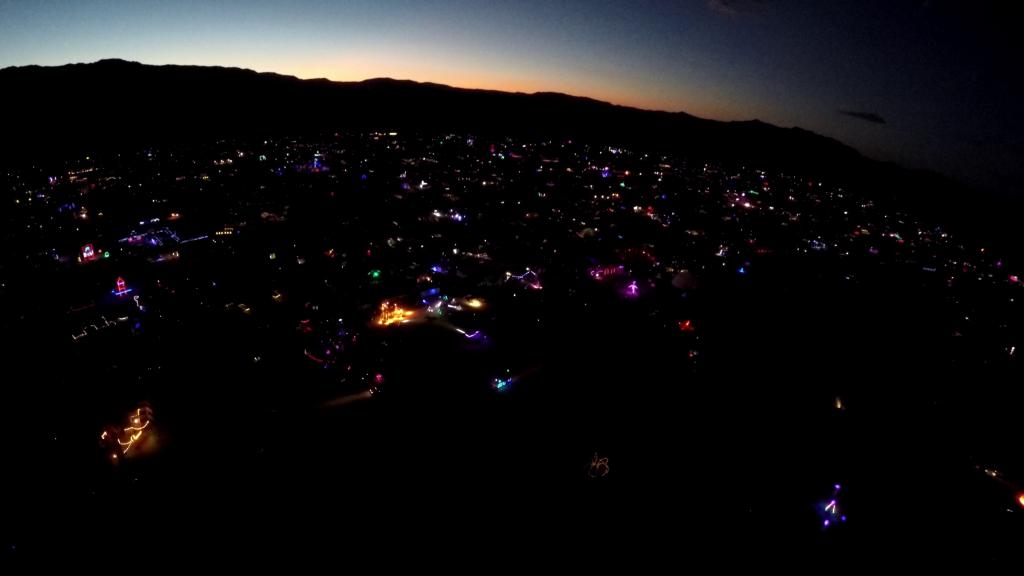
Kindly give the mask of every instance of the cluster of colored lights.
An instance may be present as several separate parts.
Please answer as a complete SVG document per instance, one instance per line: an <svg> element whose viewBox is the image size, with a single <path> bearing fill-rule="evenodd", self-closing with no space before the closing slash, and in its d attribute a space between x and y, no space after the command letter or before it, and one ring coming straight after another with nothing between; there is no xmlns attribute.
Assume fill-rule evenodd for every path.
<svg viewBox="0 0 1024 576"><path fill-rule="evenodd" d="M496 390L501 391L506 390L510 386L511 382L511 378L505 377L506 378L496 377L492 382L492 387Z"/></svg>
<svg viewBox="0 0 1024 576"><path fill-rule="evenodd" d="M380 305L379 312L374 323L380 326L388 326L408 322L415 312L403 308L392 302L385 301Z"/></svg>
<svg viewBox="0 0 1024 576"><path fill-rule="evenodd" d="M832 497L828 503L824 505L823 512L825 517L823 521L823 528L827 528L838 523L845 523L847 519L845 515L840 512L838 504L838 495L842 485L835 484Z"/></svg>
<svg viewBox="0 0 1024 576"><path fill-rule="evenodd" d="M543 288L540 282L537 274L528 268L522 275L514 275L510 272L506 272L506 280L514 279L524 284L528 289L539 290Z"/></svg>
<svg viewBox="0 0 1024 576"><path fill-rule="evenodd" d="M600 280L605 277L613 276L617 276L625 274L625 266L621 265L617 265L615 266L593 267L588 270L588 273L590 277L596 280Z"/></svg>

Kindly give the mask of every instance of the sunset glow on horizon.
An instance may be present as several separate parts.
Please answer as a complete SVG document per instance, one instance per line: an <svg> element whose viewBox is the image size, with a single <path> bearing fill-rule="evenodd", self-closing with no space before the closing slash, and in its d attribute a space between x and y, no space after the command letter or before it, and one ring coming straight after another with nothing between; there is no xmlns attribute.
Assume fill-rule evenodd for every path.
<svg viewBox="0 0 1024 576"><path fill-rule="evenodd" d="M994 64L1010 43L1009 29L993 28L993 7L966 11L935 3L788 3L741 0L646 1L572 0L558 3L524 0L511 4L485 0L354 0L347 2L313 0L241 2L84 0L75 3L11 1L0 6L0 66L53 65L117 58L145 63L229 66L301 77L349 81L387 77L463 87L524 92L560 92L629 106L686 113L716 120L760 120L785 127L798 126L841 140L868 155L917 167L938 167L970 175L985 175L1012 162L1010 145L979 152L972 141L1006 142L1012 131L1000 111L1020 98L1010 89L1013 71Z"/></svg>

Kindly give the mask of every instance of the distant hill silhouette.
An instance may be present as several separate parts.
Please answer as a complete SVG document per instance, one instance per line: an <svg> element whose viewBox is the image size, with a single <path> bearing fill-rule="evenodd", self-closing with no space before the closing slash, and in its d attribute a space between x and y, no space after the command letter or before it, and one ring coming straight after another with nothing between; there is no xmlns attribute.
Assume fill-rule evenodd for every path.
<svg viewBox="0 0 1024 576"><path fill-rule="evenodd" d="M235 68L166 65L154 66L119 60L104 60L94 63L47 67L31 66L0 69L7 109L15 120L3 136L4 146L14 152L138 144L208 137L287 135L370 129L447 131L599 139L612 143L631 144L648 143L715 158L752 159L764 164L846 170L864 161L855 150L831 139L798 128L784 129L761 122L721 122L702 119L687 114L641 110L557 93L529 94L455 88L437 84L385 79L335 83L324 79L302 80L294 77Z"/></svg>
<svg viewBox="0 0 1024 576"><path fill-rule="evenodd" d="M482 135L574 138L619 145L633 145L682 152L699 159L743 162L756 167L786 169L816 176L829 176L871 190L876 198L893 198L907 206L966 221L1001 218L996 227L1011 227L1008 215L1019 213L1016 203L1010 212L1004 200L975 195L965 204L965 187L933 173L904 170L892 164L871 161L838 141L798 128L782 128L758 121L724 122L703 119L681 112L647 111L559 93L530 94L456 88L444 85L383 78L354 82L335 82L324 79L303 80L290 76L235 68L169 65L157 66L115 59L53 67L27 66L0 69L7 118L0 140L1 160L10 163L111 149L122 150L163 143L200 141L215 138L313 135L355 130L444 131L469 132Z"/></svg>

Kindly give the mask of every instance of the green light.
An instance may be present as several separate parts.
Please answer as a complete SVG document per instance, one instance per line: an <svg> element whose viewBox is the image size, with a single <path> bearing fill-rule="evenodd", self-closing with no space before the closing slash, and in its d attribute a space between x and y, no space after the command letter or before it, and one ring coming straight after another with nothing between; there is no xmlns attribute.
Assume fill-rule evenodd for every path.
<svg viewBox="0 0 1024 576"><path fill-rule="evenodd" d="M370 275L372 279L379 279L381 275L381 274L380 270L374 269L376 270L372 270L369 274Z"/></svg>
<svg viewBox="0 0 1024 576"><path fill-rule="evenodd" d="M109 251L104 251L103 256L103 258L109 258L110 256L110 255Z"/></svg>

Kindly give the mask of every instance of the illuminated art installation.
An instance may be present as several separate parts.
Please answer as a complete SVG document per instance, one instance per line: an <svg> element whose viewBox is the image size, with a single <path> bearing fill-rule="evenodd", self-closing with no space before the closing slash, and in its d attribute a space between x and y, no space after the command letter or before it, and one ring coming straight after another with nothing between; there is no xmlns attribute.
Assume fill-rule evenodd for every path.
<svg viewBox="0 0 1024 576"><path fill-rule="evenodd" d="M109 446L116 446L116 450L110 456L114 460L118 460L118 449L121 455L127 455L129 451L143 436L151 423L152 413L147 406L144 411L141 406L129 418L129 425L119 430L115 427L109 427L101 433L100 438L101 442Z"/></svg>
<svg viewBox="0 0 1024 576"><path fill-rule="evenodd" d="M609 463L609 459L606 457L599 457L598 453L595 452L593 457L588 467L588 475L592 478L602 478L608 475L610 470Z"/></svg>
<svg viewBox="0 0 1024 576"><path fill-rule="evenodd" d="M408 322L414 314L413 311L404 309L397 304L389 301L383 301L380 306L378 314L374 320L374 324L381 326L388 326Z"/></svg>
<svg viewBox="0 0 1024 576"><path fill-rule="evenodd" d="M122 276L116 279L115 289L111 292L117 296L123 296L131 292L132 288L127 287L125 281Z"/></svg>

